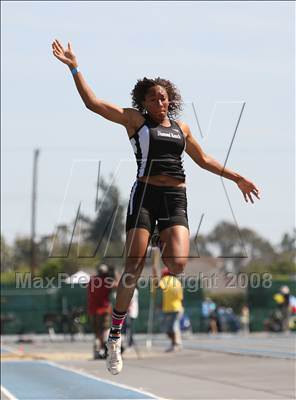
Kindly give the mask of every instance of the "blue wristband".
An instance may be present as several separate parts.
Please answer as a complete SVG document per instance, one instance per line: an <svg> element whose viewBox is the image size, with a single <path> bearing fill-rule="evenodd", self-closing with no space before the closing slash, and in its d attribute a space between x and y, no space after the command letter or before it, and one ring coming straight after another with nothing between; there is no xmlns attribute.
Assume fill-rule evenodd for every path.
<svg viewBox="0 0 296 400"><path fill-rule="evenodd" d="M72 75L75 76L79 71L79 67L78 66L74 68L71 70Z"/></svg>

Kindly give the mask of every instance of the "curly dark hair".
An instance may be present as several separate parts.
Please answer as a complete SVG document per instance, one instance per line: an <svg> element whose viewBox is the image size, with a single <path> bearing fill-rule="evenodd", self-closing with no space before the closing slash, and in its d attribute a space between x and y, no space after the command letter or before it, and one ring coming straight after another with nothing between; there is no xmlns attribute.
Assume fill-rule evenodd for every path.
<svg viewBox="0 0 296 400"><path fill-rule="evenodd" d="M168 113L169 117L176 117L182 110L182 104L183 104L181 96L178 90L174 84L170 81L159 77L154 79L150 79L145 77L143 79L139 79L136 84L131 93L132 99L132 106L144 115L145 110L142 104L148 91L152 87L158 85L164 87L168 94L169 102Z"/></svg>

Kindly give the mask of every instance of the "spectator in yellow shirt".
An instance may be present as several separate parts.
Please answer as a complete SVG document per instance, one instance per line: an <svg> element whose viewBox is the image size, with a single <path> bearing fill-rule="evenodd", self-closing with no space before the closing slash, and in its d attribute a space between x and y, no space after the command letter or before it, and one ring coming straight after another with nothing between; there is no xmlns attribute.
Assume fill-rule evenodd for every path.
<svg viewBox="0 0 296 400"><path fill-rule="evenodd" d="M164 315L165 324L167 336L171 339L171 345L167 352L176 351L180 350L182 348L182 344L180 328L180 320L182 316L183 312L183 306L182 302L183 298L183 290L182 285L179 279L173 274L169 272L168 268L164 268L162 271L162 276L159 282L159 286L162 290L162 311Z"/></svg>

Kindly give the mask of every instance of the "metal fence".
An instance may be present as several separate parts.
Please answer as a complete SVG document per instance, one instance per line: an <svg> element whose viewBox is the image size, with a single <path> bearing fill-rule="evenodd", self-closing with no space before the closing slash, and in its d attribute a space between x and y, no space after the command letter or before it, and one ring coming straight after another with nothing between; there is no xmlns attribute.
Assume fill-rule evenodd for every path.
<svg viewBox="0 0 296 400"><path fill-rule="evenodd" d="M46 333L50 327L53 327L56 333L70 333L75 327L72 321L79 319L84 328L85 332L90 332L87 316L87 302L86 289L78 285L64 285L58 288L43 289L33 288L17 288L13 285L1 285L1 332L5 334ZM273 281L271 287L267 288L261 286L248 288L247 301L250 308L250 325L251 331L262 331L264 327L264 321L277 306L273 298L274 294L278 293L281 286L285 285L289 286L292 295L296 296L296 281ZM194 291L188 290L185 281L184 294L184 308L191 321L193 332L199 332L203 330L201 314L201 306L203 299L203 292L201 288ZM149 287L145 288L139 288L139 317L136 322L135 328L136 332L148 332L149 308L151 297ZM162 323L161 316L161 294L158 290L154 303L153 332L160 332Z"/></svg>
<svg viewBox="0 0 296 400"><path fill-rule="evenodd" d="M73 325L73 319L80 319L84 327L85 332L90 332L90 327L87 318L87 296L86 289L78 285L69 285L65 284L58 288L43 289L31 288L17 288L13 285L1 285L1 306L2 310L1 321L1 333L6 334L43 333L48 332L49 327L53 327L56 333L71 333L71 330L76 328ZM187 314L191 321L194 331L200 331L200 317L202 297L202 290L200 289L193 293L187 290L185 284L184 297L184 304ZM136 332L147 332L148 326L149 306L151 299L151 295L149 287L139 289L139 316L136 322L135 328ZM160 316L161 294L159 290L156 295L153 322L153 331L158 333L161 329L161 320Z"/></svg>

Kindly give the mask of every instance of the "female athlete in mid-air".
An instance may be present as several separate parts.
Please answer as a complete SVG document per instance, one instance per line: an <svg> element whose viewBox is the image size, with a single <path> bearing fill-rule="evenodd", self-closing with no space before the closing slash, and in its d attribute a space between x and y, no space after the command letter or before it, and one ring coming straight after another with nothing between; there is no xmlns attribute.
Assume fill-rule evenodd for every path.
<svg viewBox="0 0 296 400"><path fill-rule="evenodd" d="M204 152L193 136L187 124L179 120L174 119L181 110L181 97L175 86L168 80L159 78L138 80L132 92L132 104L134 108L122 108L98 98L89 87L79 69L77 60L70 44L65 49L58 40L54 40L52 47L54 56L70 68L78 91L86 107L92 111L113 122L124 126L136 157L137 165L137 178L132 188L127 211L126 228L125 267L118 286L116 300L112 316L112 324L107 345L108 349L107 368L113 374L118 374L122 369L121 346L121 330L133 292L144 265L148 245L157 220L158 229L162 246L162 258L164 263L174 275L183 272L189 252L189 231L187 215L187 202L184 171L182 157L185 152L201 167L235 182L243 194L245 201L254 202L252 195L259 199L259 189L250 181L239 174L223 166Z"/></svg>

